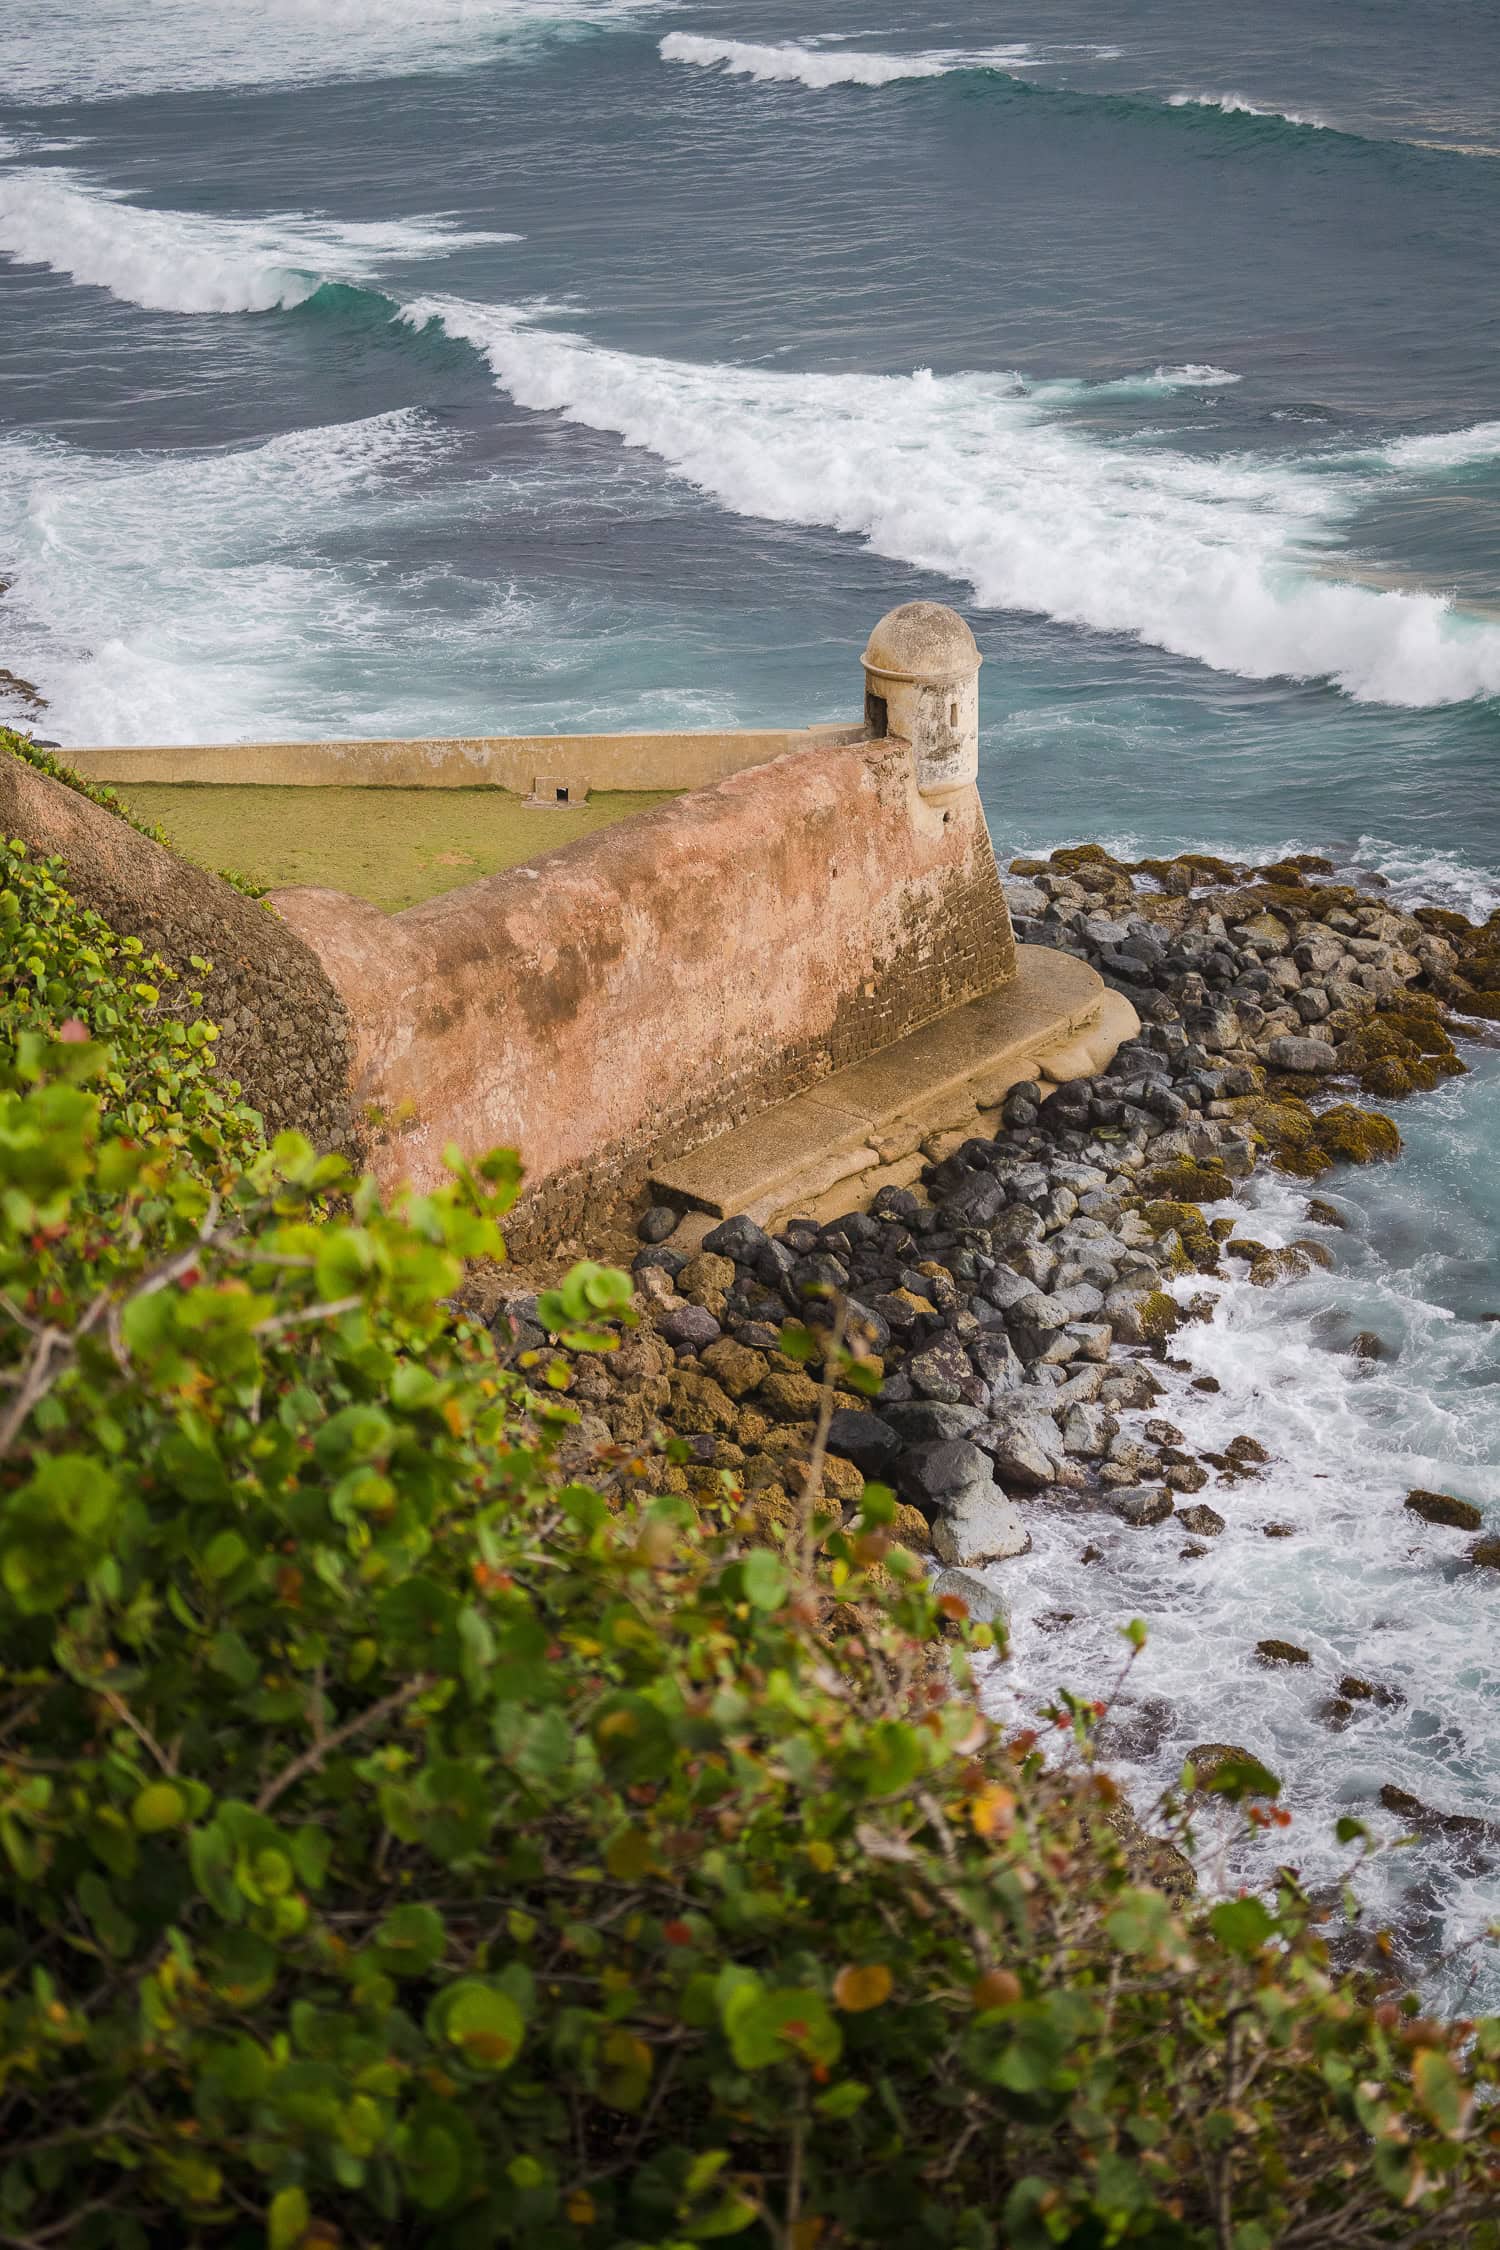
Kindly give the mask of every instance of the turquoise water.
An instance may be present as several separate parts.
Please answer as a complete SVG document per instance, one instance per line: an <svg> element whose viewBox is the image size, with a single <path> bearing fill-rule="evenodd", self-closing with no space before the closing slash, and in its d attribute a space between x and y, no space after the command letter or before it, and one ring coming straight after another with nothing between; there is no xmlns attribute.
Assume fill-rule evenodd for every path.
<svg viewBox="0 0 1500 2250"><path fill-rule="evenodd" d="M1487 910L1500 900L1500 292L1500 18L1467 0L1228 4L893 8L888 0L318 0L17 0L7 15L0 134L0 659L50 698L42 731L68 743L795 721L858 708L857 651L883 608L920 593L959 602L985 650L983 792L1001 852L1093 833L1137 848L1330 849L1401 896ZM1345 1180L1335 1271L1273 1297L1238 1289L1190 1347L1224 1391L1181 1394L1183 1426L1284 1431L1278 1463L1209 1559L1189 1564L1157 1533L1116 1545L1086 1579L1050 1529L1016 1573L1020 1691L1111 1674L1114 1624L1138 1608L1154 1637L1130 1693L1165 1697L1176 1715L1138 1778L1149 1795L1187 1741L1229 1734L1285 1767L1305 1866L1326 1872L1325 1817L1391 1779L1448 1809L1491 1810L1500 1782L1491 1586L1464 1572L1454 1534L1407 1535L1398 1504L1408 1484L1438 1484L1499 1511L1496 1051L1476 1048L1474 1074L1403 1111L1409 1156L1396 1172ZM1381 1900L1421 1922L1425 1952L1482 1924L1500 1885L1428 1848L1382 1878ZM1340 1666L1398 1684L1406 1701L1331 1736L1316 1706ZM1315 1680L1261 1674L1248 1652L1269 1631L1314 1649ZM1365 1374L1335 1347L1350 1325L1389 1329L1390 1355ZM1305 1232L1301 1200L1263 1188L1262 1232ZM1294 1540L1264 1542L1265 1513L1296 1521Z"/></svg>

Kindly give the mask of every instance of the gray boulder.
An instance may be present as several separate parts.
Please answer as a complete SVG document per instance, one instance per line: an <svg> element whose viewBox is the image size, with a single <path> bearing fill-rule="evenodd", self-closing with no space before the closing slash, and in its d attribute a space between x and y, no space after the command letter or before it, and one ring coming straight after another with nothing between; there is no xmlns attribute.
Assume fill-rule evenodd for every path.
<svg viewBox="0 0 1500 2250"><path fill-rule="evenodd" d="M933 1547L941 1560L955 1567L980 1566L1026 1552L1032 1542L1013 1503L994 1484L965 1486L933 1524Z"/></svg>

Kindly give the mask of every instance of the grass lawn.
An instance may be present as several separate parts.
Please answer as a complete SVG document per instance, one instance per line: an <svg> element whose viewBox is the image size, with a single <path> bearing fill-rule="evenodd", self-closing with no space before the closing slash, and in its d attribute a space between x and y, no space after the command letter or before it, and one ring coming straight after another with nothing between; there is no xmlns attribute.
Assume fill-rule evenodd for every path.
<svg viewBox="0 0 1500 2250"><path fill-rule="evenodd" d="M670 792L598 793L582 806L526 809L518 796L493 788L457 789L366 788L153 783L121 786L117 792L139 818L160 825L184 856L214 870L225 866L269 888L310 884L339 889L393 912L502 870L669 799Z"/></svg>

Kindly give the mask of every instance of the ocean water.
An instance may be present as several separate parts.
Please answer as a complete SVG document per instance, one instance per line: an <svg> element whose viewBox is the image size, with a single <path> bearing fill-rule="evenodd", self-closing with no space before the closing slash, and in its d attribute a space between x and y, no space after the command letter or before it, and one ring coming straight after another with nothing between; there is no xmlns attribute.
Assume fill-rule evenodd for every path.
<svg viewBox="0 0 1500 2250"><path fill-rule="evenodd" d="M798 721L858 708L858 649L886 606L922 594L960 603L985 650L983 792L1001 855L1092 834L1140 848L1327 849L1413 900L1490 910L1500 884L1500 16L1471 0L1372 0L981 4L899 10L884 0L52 0L13 0L0 40L0 661L48 696L42 731L70 743ZM1145 1802L1200 1739L1242 1741L1285 1775L1294 1822L1275 1848L1321 1882L1336 1865L1328 1824L1392 1780L1446 1811L1500 1812L1499 1579L1464 1567L1461 1540L1401 1515L1409 1485L1454 1490L1500 1519L1500 1049L1475 1044L1472 1075L1403 1107L1404 1163L1338 1179L1333 1271L1272 1294L1236 1282L1182 1350L1224 1387L1207 1397L1179 1377L1163 1409L1204 1445L1247 1428L1277 1453L1265 1477L1219 1500L1230 1529L1196 1561L1170 1532L1112 1534L1085 1567L1076 1522L1038 1519L1035 1553L1012 1570L1017 1646L1003 1693L1023 1705L1061 1681L1097 1692L1119 1669L1118 1625L1140 1613L1153 1638L1127 1684L1129 1773ZM1432 1838L1363 1878L1442 1990L1461 1992L1473 1956L1431 1967L1500 1909L1500 1874ZM1344 1670L1399 1691L1334 1733L1318 1710ZM1273 1240L1307 1231L1302 1195L1259 1183L1253 1224ZM1267 1674L1251 1655L1266 1634L1309 1648L1307 1671ZM1206 1881L1256 1880L1258 1861L1207 1839ZM1374 1364L1341 1348L1363 1327L1388 1345Z"/></svg>

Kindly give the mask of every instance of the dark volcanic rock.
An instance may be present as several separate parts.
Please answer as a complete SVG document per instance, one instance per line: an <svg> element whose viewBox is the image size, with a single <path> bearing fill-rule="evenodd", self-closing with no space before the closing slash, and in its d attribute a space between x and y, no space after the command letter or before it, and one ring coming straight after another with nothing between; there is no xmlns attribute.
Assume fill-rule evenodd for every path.
<svg viewBox="0 0 1500 2250"><path fill-rule="evenodd" d="M1408 1493L1403 1507L1430 1524L1468 1531L1479 1531L1484 1521L1481 1509L1472 1503L1453 1496L1418 1489Z"/></svg>
<svg viewBox="0 0 1500 2250"><path fill-rule="evenodd" d="M828 1434L829 1450L852 1462L865 1478L889 1481L903 1442L892 1427L877 1415L839 1407L831 1416Z"/></svg>

